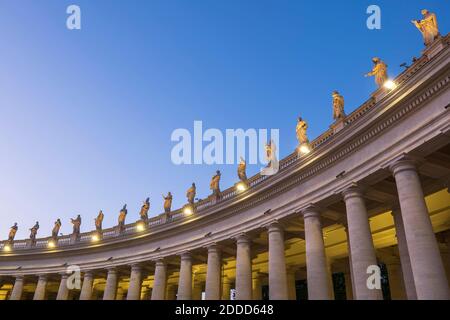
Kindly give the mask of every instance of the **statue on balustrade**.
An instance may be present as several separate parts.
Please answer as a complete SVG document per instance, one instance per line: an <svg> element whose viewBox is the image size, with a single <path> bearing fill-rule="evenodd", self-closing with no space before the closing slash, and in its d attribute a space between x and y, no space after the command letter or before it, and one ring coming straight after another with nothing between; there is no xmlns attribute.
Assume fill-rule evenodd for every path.
<svg viewBox="0 0 450 320"><path fill-rule="evenodd" d="M164 200L164 210L166 214L170 213L171 209L172 201L172 197L173 199L171 192L169 191L167 195L167 196L162 195L162 196Z"/></svg>
<svg viewBox="0 0 450 320"><path fill-rule="evenodd" d="M371 76L375 76L375 81L379 88L382 87L387 80L388 76L387 75L387 66L380 58L376 57L375 56L372 60L374 64L374 66L371 72L370 72L365 75L366 77Z"/></svg>
<svg viewBox="0 0 450 320"><path fill-rule="evenodd" d="M96 232L97 231L99 232L102 231L102 222L104 218L104 214L103 214L102 210L100 210L97 217L94 219L95 221Z"/></svg>
<svg viewBox="0 0 450 320"><path fill-rule="evenodd" d="M78 214L76 219L72 219L71 217L71 222L73 225L73 231L72 235L76 238L74 239L79 239L80 235L81 220L81 216L79 215Z"/></svg>
<svg viewBox="0 0 450 320"><path fill-rule="evenodd" d="M31 244L33 247L36 243L36 239L38 230L40 226L38 220L35 225L30 229L30 236Z"/></svg>
<svg viewBox="0 0 450 320"><path fill-rule="evenodd" d="M118 227L120 232L123 232L125 228L125 221L127 213L127 204L125 204L121 210L119 214L118 223Z"/></svg>
<svg viewBox="0 0 450 320"><path fill-rule="evenodd" d="M140 217L142 221L147 222L148 222L148 212L150 208L150 201L148 196L144 202L141 208L140 213Z"/></svg>
<svg viewBox="0 0 450 320"><path fill-rule="evenodd" d="M246 170L246 162L241 156L240 158L240 162L238 166L238 171L237 169L239 179L243 182L245 182L247 181Z"/></svg>
<svg viewBox="0 0 450 320"><path fill-rule="evenodd" d="M57 239L59 232L60 229L62 224L60 219L59 218L55 221L54 226L52 230L52 239L55 240Z"/></svg>
<svg viewBox="0 0 450 320"><path fill-rule="evenodd" d="M332 95L333 101L333 119L335 120L339 120L345 118L344 105L344 99L342 95L340 95L338 91L333 91Z"/></svg>
<svg viewBox="0 0 450 320"><path fill-rule="evenodd" d="M218 170L217 170L215 175L212 178L210 184L210 190L212 190L214 196L216 196L216 197L220 195L220 187L219 185L221 176L221 172Z"/></svg>
<svg viewBox="0 0 450 320"><path fill-rule="evenodd" d="M194 200L196 195L196 187L195 183L192 183L192 186L187 190L186 195L189 204L194 204Z"/></svg>
<svg viewBox="0 0 450 320"><path fill-rule="evenodd" d="M298 121L296 127L296 133L298 141L300 145L302 144L309 143L309 141L307 135L307 130L308 126L307 122L300 117L299 116Z"/></svg>
<svg viewBox="0 0 450 320"><path fill-rule="evenodd" d="M420 12L423 16L423 20L412 20L412 22L421 33L423 37L425 46L430 45L434 40L440 36L437 23L436 14L432 13L425 9Z"/></svg>
<svg viewBox="0 0 450 320"><path fill-rule="evenodd" d="M18 229L18 227L17 223L14 223L14 224L10 229L8 237L8 242L12 243L13 242Z"/></svg>

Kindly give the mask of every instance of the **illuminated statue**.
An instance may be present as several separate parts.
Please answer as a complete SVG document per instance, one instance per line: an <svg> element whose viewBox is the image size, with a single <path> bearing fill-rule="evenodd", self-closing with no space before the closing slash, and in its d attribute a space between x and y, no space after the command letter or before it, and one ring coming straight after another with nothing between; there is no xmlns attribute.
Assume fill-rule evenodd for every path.
<svg viewBox="0 0 450 320"><path fill-rule="evenodd" d="M337 120L341 119L345 117L344 106L344 99L342 95L340 95L338 91L333 91L332 95L333 101L333 119Z"/></svg>
<svg viewBox="0 0 450 320"><path fill-rule="evenodd" d="M73 233L71 233L77 237L75 238L78 238L80 234L81 218L80 214L79 216L78 214L76 219L71 219L71 223L73 224Z"/></svg>
<svg viewBox="0 0 450 320"><path fill-rule="evenodd" d="M34 245L36 242L36 238L38 230L40 226L39 227L39 222L35 222L37 223L30 229L29 228L30 232L30 237L32 245Z"/></svg>
<svg viewBox="0 0 450 320"><path fill-rule="evenodd" d="M102 229L102 222L104 218L104 214L103 214L102 210L100 210L97 217L93 220L95 220L95 226L97 231L101 231Z"/></svg>
<svg viewBox="0 0 450 320"><path fill-rule="evenodd" d="M379 88L383 86L383 85L386 81L388 77L387 74L387 66L383 61L376 57L375 56L372 60L374 64L374 66L371 72L368 73L364 76L375 76L375 81Z"/></svg>
<svg viewBox="0 0 450 320"><path fill-rule="evenodd" d="M423 16L423 20L412 20L412 22L422 34L424 41L425 46L430 45L439 35L438 25L437 23L436 14L432 13L425 9L420 12Z"/></svg>
<svg viewBox="0 0 450 320"><path fill-rule="evenodd" d="M306 121L305 121L300 117L299 116L296 128L296 131L297 139L300 145L309 142L307 135L307 131L306 133L308 126Z"/></svg>
<svg viewBox="0 0 450 320"><path fill-rule="evenodd" d="M14 224L10 229L8 237L8 241L12 243L14 239L18 229L18 227L17 223L14 223Z"/></svg>
<svg viewBox="0 0 450 320"><path fill-rule="evenodd" d="M172 197L173 199L171 192L169 191L167 195L168 196L164 196L163 194L164 204L164 209L165 213L170 213L171 209L172 201Z"/></svg>
<svg viewBox="0 0 450 320"><path fill-rule="evenodd" d="M141 208L140 213L141 220L146 221L144 222L148 221L148 212L150 208L150 202L148 197L144 202Z"/></svg>
<svg viewBox="0 0 450 320"><path fill-rule="evenodd" d="M119 230L121 233L124 229L126 216L127 214L127 204L125 204L121 210L119 214L118 220L118 224Z"/></svg>
<svg viewBox="0 0 450 320"><path fill-rule="evenodd" d="M241 156L240 161L240 162L238 166L238 171L237 169L239 179L243 182L245 182L247 181L246 170L246 162Z"/></svg>
<svg viewBox="0 0 450 320"><path fill-rule="evenodd" d="M187 191L186 196L188 199L188 203L193 205L196 194L196 188L195 183L192 183L192 185Z"/></svg>
<svg viewBox="0 0 450 320"><path fill-rule="evenodd" d="M217 170L215 175L212 178L210 184L210 190L212 190L214 195L218 196L220 193L220 188L219 184L220 182L221 174L219 170Z"/></svg>
<svg viewBox="0 0 450 320"><path fill-rule="evenodd" d="M59 218L55 221L54 226L52 230L52 239L55 240L57 239L58 235L60 229L62 224Z"/></svg>

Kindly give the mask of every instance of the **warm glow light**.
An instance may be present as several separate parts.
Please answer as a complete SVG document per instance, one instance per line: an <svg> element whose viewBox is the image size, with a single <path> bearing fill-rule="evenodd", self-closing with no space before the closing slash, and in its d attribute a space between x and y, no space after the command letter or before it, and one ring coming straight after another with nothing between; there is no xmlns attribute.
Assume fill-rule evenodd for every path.
<svg viewBox="0 0 450 320"><path fill-rule="evenodd" d="M246 185L242 182L238 183L236 187L238 191L240 191L241 192L246 190L247 189Z"/></svg>
<svg viewBox="0 0 450 320"><path fill-rule="evenodd" d="M307 154L311 152L311 149L309 145L305 143L303 144L299 147L299 152L302 154Z"/></svg>
<svg viewBox="0 0 450 320"><path fill-rule="evenodd" d="M136 227L137 231L144 231L145 229L145 227L143 223L138 223Z"/></svg>
<svg viewBox="0 0 450 320"><path fill-rule="evenodd" d="M55 245L54 241L49 241L48 244L49 249L50 248L54 248L55 246Z"/></svg>
<svg viewBox="0 0 450 320"><path fill-rule="evenodd" d="M193 214L193 211L191 207L189 206L188 206L183 209L183 213L186 215L190 215Z"/></svg>
<svg viewBox="0 0 450 320"><path fill-rule="evenodd" d="M384 83L384 87L390 90L392 90L396 88L397 86L395 82L391 80L388 80Z"/></svg>
<svg viewBox="0 0 450 320"><path fill-rule="evenodd" d="M6 244L3 249L3 250L7 252L11 251L11 246L7 244Z"/></svg>
<svg viewBox="0 0 450 320"><path fill-rule="evenodd" d="M93 235L91 239L94 243L95 242L99 241L99 236L97 235Z"/></svg>

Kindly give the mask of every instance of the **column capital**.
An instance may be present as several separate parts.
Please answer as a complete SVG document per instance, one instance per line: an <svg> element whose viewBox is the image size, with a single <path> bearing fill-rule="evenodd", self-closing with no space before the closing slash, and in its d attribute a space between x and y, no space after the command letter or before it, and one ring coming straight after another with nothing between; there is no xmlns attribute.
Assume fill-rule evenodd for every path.
<svg viewBox="0 0 450 320"><path fill-rule="evenodd" d="M165 258L156 258L158 259L154 259L153 262L155 262L155 266L166 266L167 262Z"/></svg>
<svg viewBox="0 0 450 320"><path fill-rule="evenodd" d="M16 277L15 275L15 280L18 281L22 281L26 278L25 277L24 275L17 275Z"/></svg>
<svg viewBox="0 0 450 320"><path fill-rule="evenodd" d="M277 219L273 220L264 225L263 227L267 229L268 233L275 232L283 232L284 228L284 227Z"/></svg>
<svg viewBox="0 0 450 320"><path fill-rule="evenodd" d="M84 272L83 270L84 278L93 278L94 276L94 272L91 270L85 270Z"/></svg>
<svg viewBox="0 0 450 320"><path fill-rule="evenodd" d="M46 281L48 279L48 275L46 274L39 274L38 276L38 280L41 281Z"/></svg>
<svg viewBox="0 0 450 320"><path fill-rule="evenodd" d="M355 197L362 198L363 196L363 192L360 186L356 183L351 183L351 184L345 187L341 192L344 198L344 201L346 201L351 198Z"/></svg>
<svg viewBox="0 0 450 320"><path fill-rule="evenodd" d="M208 253L213 252L221 253L222 248L223 247L215 242L214 242L212 243L211 243L205 246L208 252Z"/></svg>
<svg viewBox="0 0 450 320"><path fill-rule="evenodd" d="M184 252L183 252L179 254L182 261L190 261L192 260L192 256L191 252L187 251L186 251Z"/></svg>
<svg viewBox="0 0 450 320"><path fill-rule="evenodd" d="M232 238L238 243L236 244L246 243L250 244L251 243L251 239L247 233L241 233L237 235L233 237Z"/></svg>
<svg viewBox="0 0 450 320"><path fill-rule="evenodd" d="M67 279L69 274L66 272L60 272L59 275L60 275L62 279Z"/></svg>
<svg viewBox="0 0 450 320"><path fill-rule="evenodd" d="M140 271L138 272L142 271L142 263L134 263L130 265L132 273L134 271Z"/></svg>
<svg viewBox="0 0 450 320"><path fill-rule="evenodd" d="M301 214L302 214L304 219L312 217L315 217L320 218L321 214L321 211L319 207L315 205L311 204L301 210Z"/></svg>
<svg viewBox="0 0 450 320"><path fill-rule="evenodd" d="M416 166L417 164L416 160L409 158L405 157L397 160L393 162L389 165L389 169L392 173L394 176L400 172L405 171L415 171L417 170Z"/></svg>
<svg viewBox="0 0 450 320"><path fill-rule="evenodd" d="M109 268L105 268L107 269L107 273L110 274L117 274L118 272L117 273L117 268L115 267L107 267Z"/></svg>

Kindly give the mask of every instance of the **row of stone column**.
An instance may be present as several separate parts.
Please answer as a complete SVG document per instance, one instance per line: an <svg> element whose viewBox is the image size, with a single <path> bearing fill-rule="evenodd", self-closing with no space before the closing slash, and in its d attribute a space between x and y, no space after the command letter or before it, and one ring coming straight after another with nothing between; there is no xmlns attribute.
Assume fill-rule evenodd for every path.
<svg viewBox="0 0 450 320"><path fill-rule="evenodd" d="M390 166L397 185L399 205L393 211L402 271L408 299L449 299L450 295L444 268L425 202L418 174L413 162L409 160L401 160ZM341 192L346 206L347 223L346 227L349 253L351 284L354 298L360 300L382 299L381 289L373 289L367 284L369 267L378 265L371 233L368 215L362 191L356 184ZM331 275L329 271L325 249L319 208L312 205L303 210L306 250L306 265L308 289L308 298L312 300L332 299ZM267 225L268 237L269 298L275 300L287 300L289 296L288 277L285 260L284 241L284 231L280 223L273 221ZM246 233L236 237L236 277L235 282L236 300L249 300L258 293L252 292L252 266L251 239ZM221 276L222 258L220 245L214 244L207 248L208 253L205 296L206 300L218 300L222 296ZM192 256L188 251L181 255L177 300L192 300ZM155 262L154 284L151 295L152 300L161 300L165 298L167 282L167 265L163 258ZM132 265L127 299L136 300L140 298L142 279L141 264ZM103 300L113 300L116 296L118 277L116 269L112 268L108 270ZM92 297L93 273L85 272L80 299L87 300ZM43 300L47 280L46 276L40 276L34 298ZM20 298L24 279L18 276L10 299ZM68 293L63 274L57 299L67 299Z"/></svg>

